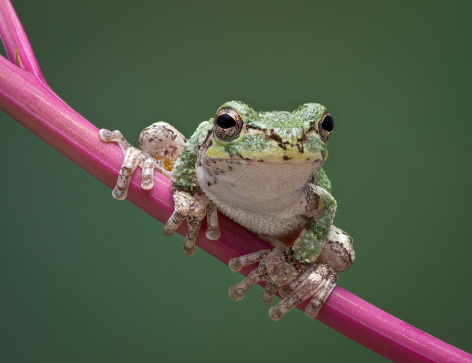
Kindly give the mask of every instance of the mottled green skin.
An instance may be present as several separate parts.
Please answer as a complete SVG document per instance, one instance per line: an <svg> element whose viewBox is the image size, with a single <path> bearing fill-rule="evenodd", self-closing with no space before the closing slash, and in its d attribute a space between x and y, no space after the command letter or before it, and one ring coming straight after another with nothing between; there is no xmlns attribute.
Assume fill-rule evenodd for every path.
<svg viewBox="0 0 472 363"><path fill-rule="evenodd" d="M196 131L188 141L176 162L173 172L172 181L174 186L184 191L194 193L200 189L197 180L195 171L196 163L197 163L198 149L201 144L208 133L213 127L212 120L206 121L200 124Z"/></svg>
<svg viewBox="0 0 472 363"><path fill-rule="evenodd" d="M294 256L299 262L308 263L315 261L317 257L320 253L323 247L331 225L333 221L336 210L336 202L329 192L322 190L320 194L320 203L322 206L322 212L318 215L312 218L302 234L295 242L293 246Z"/></svg>
<svg viewBox="0 0 472 363"><path fill-rule="evenodd" d="M297 159L310 157L314 159L319 157L325 160L327 153L326 144L317 135L309 132L317 127L319 121L326 110L324 106L312 103L303 105L293 112L280 111L266 112L256 112L246 104L236 101L224 103L220 108L229 107L237 111L246 126L235 140L223 141L216 138L207 155L220 158L233 158L237 154L250 159L277 162L283 162L284 158ZM301 147L307 149L303 155L298 152ZM286 149L280 147L281 142Z"/></svg>
<svg viewBox="0 0 472 363"><path fill-rule="evenodd" d="M312 192L318 196L319 212L311 218L302 233L292 246L294 256L299 262L306 263L314 262L322 249L334 217L336 209L336 203L331 194L331 184L325 172L321 167L327 158L327 143L319 137L317 130L318 123L326 110L324 106L317 104L306 104L301 106L293 112L257 112L245 104L237 101L231 101L220 107L230 107L237 111L244 123L244 128L236 139L229 141L223 141L212 135L213 119L202 123L189 140L176 163L172 178L174 187L187 192L194 193L200 190L195 171L202 147L206 156L216 159L249 160L282 164L288 160L295 162L318 161L319 166L306 181L314 185Z"/></svg>
<svg viewBox="0 0 472 363"><path fill-rule="evenodd" d="M330 193L332 189L330 179L329 181L328 177L323 168L319 168L317 172L313 173L312 180L310 181L311 183L319 186L324 189Z"/></svg>

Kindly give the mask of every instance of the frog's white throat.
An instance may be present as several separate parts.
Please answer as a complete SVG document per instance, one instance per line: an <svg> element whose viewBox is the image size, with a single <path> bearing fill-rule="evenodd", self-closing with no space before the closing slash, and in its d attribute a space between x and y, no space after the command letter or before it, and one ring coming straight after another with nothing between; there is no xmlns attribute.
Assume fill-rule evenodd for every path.
<svg viewBox="0 0 472 363"><path fill-rule="evenodd" d="M204 192L217 206L225 214L234 219L232 210L239 215L244 214L270 214L271 218L280 219L281 223L286 223L285 218L292 219L298 214L302 214L305 207L306 186L313 172L321 166L315 163L283 163L279 164L239 160L235 161L229 160L205 160L197 165L196 172L198 183ZM246 225L239 220L239 224Z"/></svg>

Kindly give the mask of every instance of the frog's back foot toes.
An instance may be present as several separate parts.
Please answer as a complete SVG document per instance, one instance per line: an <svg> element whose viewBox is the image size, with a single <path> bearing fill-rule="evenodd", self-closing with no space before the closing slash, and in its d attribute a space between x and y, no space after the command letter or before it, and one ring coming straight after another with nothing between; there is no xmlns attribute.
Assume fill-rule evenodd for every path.
<svg viewBox="0 0 472 363"><path fill-rule="evenodd" d="M236 300L242 300L244 298L244 294L239 293L237 289L237 286L233 286L229 289L228 293L231 298L231 299Z"/></svg>
<svg viewBox="0 0 472 363"><path fill-rule="evenodd" d="M241 300L244 296L247 291L255 284L262 280L267 279L265 268L261 268L257 267L249 273L249 275L240 283L230 288L228 292L230 297L234 300Z"/></svg>
<svg viewBox="0 0 472 363"><path fill-rule="evenodd" d="M259 262L266 256L268 255L271 250L267 249L268 250L263 250L253 253L234 258L232 258L229 262L229 266L231 270L236 272L240 270L242 267L250 265L254 263Z"/></svg>
<svg viewBox="0 0 472 363"><path fill-rule="evenodd" d="M229 261L228 265L232 271L237 272L242 268L242 266L239 261L239 258L233 258Z"/></svg>
<svg viewBox="0 0 472 363"><path fill-rule="evenodd" d="M302 282L306 280L309 276L315 269L317 265L318 264L312 264L311 266L307 267L307 269L301 274L296 278L288 284L283 286L279 289L279 293L280 295L283 299L289 296Z"/></svg>
<svg viewBox="0 0 472 363"><path fill-rule="evenodd" d="M318 293L314 295L309 304L306 306L305 311L306 315L313 318L317 316L321 308L328 298L335 287L337 279L337 275L331 272L324 280L323 285L318 289Z"/></svg>
<svg viewBox="0 0 472 363"><path fill-rule="evenodd" d="M275 321L279 320L284 314L285 313L282 313L277 305L270 308L269 313L270 318Z"/></svg>
<svg viewBox="0 0 472 363"><path fill-rule="evenodd" d="M284 285L286 286L282 286L279 290L279 294L282 299L288 297L293 290L288 286L290 285Z"/></svg>
<svg viewBox="0 0 472 363"><path fill-rule="evenodd" d="M266 285L261 295L262 299L264 303L272 303L274 300L274 296L279 288L279 286L269 281L267 281Z"/></svg>
<svg viewBox="0 0 472 363"><path fill-rule="evenodd" d="M295 288L296 283L292 283L287 286L283 294L283 300L269 310L269 315L274 320L278 320L286 313L303 301L311 297L311 300L305 311L306 314L311 317L316 317L320 309L329 296L336 284L337 278L337 274L326 264L320 263L313 269L309 269L299 278L304 280L299 282Z"/></svg>

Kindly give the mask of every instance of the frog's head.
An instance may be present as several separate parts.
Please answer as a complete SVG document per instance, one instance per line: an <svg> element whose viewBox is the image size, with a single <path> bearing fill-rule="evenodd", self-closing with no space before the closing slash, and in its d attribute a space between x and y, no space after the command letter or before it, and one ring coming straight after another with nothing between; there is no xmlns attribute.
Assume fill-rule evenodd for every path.
<svg viewBox="0 0 472 363"><path fill-rule="evenodd" d="M257 112L247 105L238 101L232 101L224 104L219 108L213 121L213 141L205 152L206 156L213 159L244 160L278 163L312 163L318 166L323 165L327 157L327 142L334 128L334 123L333 119L324 106L314 103L304 104L292 112Z"/></svg>

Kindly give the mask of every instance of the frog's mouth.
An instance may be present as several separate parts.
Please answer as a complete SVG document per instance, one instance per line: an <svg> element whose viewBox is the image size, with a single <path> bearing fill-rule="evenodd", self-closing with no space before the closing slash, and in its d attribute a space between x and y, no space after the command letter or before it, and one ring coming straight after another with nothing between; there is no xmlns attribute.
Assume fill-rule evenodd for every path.
<svg viewBox="0 0 472 363"><path fill-rule="evenodd" d="M294 188L294 190L301 188L315 171L321 167L321 160L311 161L306 160L302 161L289 161L278 162L259 160L248 160L239 158L225 159L211 158L204 156L197 166L197 174L206 175L212 179L212 184L216 178L221 181L223 180L232 185L240 184L245 179L244 183L249 183L258 185L262 185L267 189L270 185L274 184L278 185L283 184L290 185L289 189Z"/></svg>
<svg viewBox="0 0 472 363"><path fill-rule="evenodd" d="M242 135L237 139L229 143L222 142L216 138L209 139L207 149L202 149L201 154L213 160L225 160L232 162L244 161L245 162L265 162L275 164L299 164L314 163L320 166L323 165L327 157L327 152L326 143L321 140L316 134L306 134L304 138L293 141L284 141L274 133L270 135L254 134Z"/></svg>

